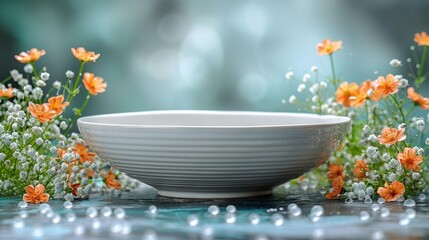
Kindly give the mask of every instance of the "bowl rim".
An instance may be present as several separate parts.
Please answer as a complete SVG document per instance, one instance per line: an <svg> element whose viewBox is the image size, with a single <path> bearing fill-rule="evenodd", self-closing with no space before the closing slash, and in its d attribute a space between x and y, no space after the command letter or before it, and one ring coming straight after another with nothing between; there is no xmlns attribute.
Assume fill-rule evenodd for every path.
<svg viewBox="0 0 429 240"><path fill-rule="evenodd" d="M333 126L337 125L350 123L351 121L350 117L331 115L321 115L309 113L278 112L248 111L229 111L207 110L156 110L154 111L143 111L131 112L117 113L103 114L80 117L77 122L78 126L85 125L89 126L108 127L135 128L169 128L192 129L243 129L266 128L289 128ZM152 114L195 114L220 115L224 114L233 115L239 115L260 116L264 115L277 116L291 116L311 118L329 119L333 122L317 123L305 123L284 125L278 124L253 125L233 126L210 125L200 126L170 125L148 125L132 124L110 123L102 123L92 121L99 118L108 117L114 117L144 115L149 115Z"/></svg>

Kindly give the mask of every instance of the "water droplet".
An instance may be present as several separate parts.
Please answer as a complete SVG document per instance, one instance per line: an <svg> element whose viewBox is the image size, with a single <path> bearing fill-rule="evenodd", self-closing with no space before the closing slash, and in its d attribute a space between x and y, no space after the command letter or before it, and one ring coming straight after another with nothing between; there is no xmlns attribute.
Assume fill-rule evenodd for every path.
<svg viewBox="0 0 429 240"><path fill-rule="evenodd" d="M52 208L49 206L51 205L44 203L40 205L39 208L38 207L40 213L45 214L46 212L47 211Z"/></svg>
<svg viewBox="0 0 429 240"><path fill-rule="evenodd" d="M27 202L21 201L18 203L18 207L21 208L27 208L28 205Z"/></svg>
<svg viewBox="0 0 429 240"><path fill-rule="evenodd" d="M157 207L155 205L151 205L150 207L149 205L148 211L152 214L156 214L157 212Z"/></svg>
<svg viewBox="0 0 429 240"><path fill-rule="evenodd" d="M370 218L370 216L369 212L365 211L361 211L360 214L360 220L363 221L368 221Z"/></svg>
<svg viewBox="0 0 429 240"><path fill-rule="evenodd" d="M370 196L366 195L368 196L365 196L364 203L369 204L373 203L373 201Z"/></svg>
<svg viewBox="0 0 429 240"><path fill-rule="evenodd" d="M375 212L380 210L380 205L376 203L372 204L371 207L372 211L374 211Z"/></svg>
<svg viewBox="0 0 429 240"><path fill-rule="evenodd" d="M252 214L249 214L248 219L249 223L253 225L259 224L260 222L260 218L259 214L254 213L250 213Z"/></svg>
<svg viewBox="0 0 429 240"><path fill-rule="evenodd" d="M215 205L212 205L208 207L208 210L207 210L210 215L214 216L218 215L220 211L219 207Z"/></svg>
<svg viewBox="0 0 429 240"><path fill-rule="evenodd" d="M302 212L301 208L297 207L296 207L294 208L293 208L288 211L289 217L297 217L301 216Z"/></svg>
<svg viewBox="0 0 429 240"><path fill-rule="evenodd" d="M24 210L21 210L19 213L19 217L22 218L27 218L28 216L28 212Z"/></svg>
<svg viewBox="0 0 429 240"><path fill-rule="evenodd" d="M117 219L118 218L121 219L125 217L126 215L125 210L122 208L116 208L113 213Z"/></svg>
<svg viewBox="0 0 429 240"><path fill-rule="evenodd" d="M61 220L61 216L57 213L56 212L52 218L51 217L51 222L55 224L59 223Z"/></svg>
<svg viewBox="0 0 429 240"><path fill-rule="evenodd" d="M400 214L399 215L399 225L408 225L410 223L410 219L408 218L406 214L402 213Z"/></svg>
<svg viewBox="0 0 429 240"><path fill-rule="evenodd" d="M226 211L231 213L235 213L236 211L236 207L233 205L229 205L226 207Z"/></svg>
<svg viewBox="0 0 429 240"><path fill-rule="evenodd" d="M280 226L284 224L285 219L283 215L279 213L277 213L273 214L270 218L271 222L276 226Z"/></svg>
<svg viewBox="0 0 429 240"><path fill-rule="evenodd" d="M72 212L70 212L65 215L66 221L70 222L74 222L76 219L76 215Z"/></svg>
<svg viewBox="0 0 429 240"><path fill-rule="evenodd" d="M225 222L229 224L235 223L236 221L236 215L233 213L229 213L229 212L225 214Z"/></svg>
<svg viewBox="0 0 429 240"><path fill-rule="evenodd" d="M192 214L187 217L187 221L188 225L194 227L192 226L197 226L199 222L199 219L197 215L193 214Z"/></svg>
<svg viewBox="0 0 429 240"><path fill-rule="evenodd" d="M122 225L119 223L114 223L116 224L112 224L114 225L110 227L110 229L111 233L116 234L120 233L122 229Z"/></svg>
<svg viewBox="0 0 429 240"><path fill-rule="evenodd" d="M54 211L53 210L49 208L49 209L46 210L44 215L48 218L52 218L54 215Z"/></svg>
<svg viewBox="0 0 429 240"><path fill-rule="evenodd" d="M422 194L418 195L419 202L420 201L422 202L426 200L426 195L425 194Z"/></svg>
<svg viewBox="0 0 429 240"><path fill-rule="evenodd" d="M288 211L292 209L293 208L299 207L296 205L298 204L292 203L288 205L287 209Z"/></svg>
<svg viewBox="0 0 429 240"><path fill-rule="evenodd" d="M75 227L73 233L74 231L74 234L79 236L84 234L85 232L85 227L83 225L79 225Z"/></svg>
<svg viewBox="0 0 429 240"><path fill-rule="evenodd" d="M416 206L416 202L412 199L408 199L404 201L403 205L406 207L414 207Z"/></svg>
<svg viewBox="0 0 429 240"><path fill-rule="evenodd" d="M381 240L385 238L385 235L383 231L375 231L377 232L373 232L371 235L371 240Z"/></svg>
<svg viewBox="0 0 429 240"><path fill-rule="evenodd" d="M319 215L314 214L316 213L310 213L309 216L310 221L314 223L319 221L321 216Z"/></svg>
<svg viewBox="0 0 429 240"><path fill-rule="evenodd" d="M112 214L112 210L109 206L105 206L101 208L100 213L103 217L110 217Z"/></svg>
<svg viewBox="0 0 429 240"><path fill-rule="evenodd" d="M313 214L315 216L319 216L319 217L323 215L324 211L324 208L323 207L319 205L316 205L312 207L310 211L310 214Z"/></svg>
<svg viewBox="0 0 429 240"><path fill-rule="evenodd" d="M63 207L67 209L71 209L73 207L73 203L70 201L66 201L63 203Z"/></svg>
<svg viewBox="0 0 429 240"><path fill-rule="evenodd" d="M380 216L383 218L385 218L389 216L390 214L390 210L387 208L381 208L380 212Z"/></svg>
<svg viewBox="0 0 429 240"><path fill-rule="evenodd" d="M412 219L414 219L416 216L416 211L414 209L410 208L408 209L406 209L405 212L404 212L407 217L407 218Z"/></svg>
<svg viewBox="0 0 429 240"><path fill-rule="evenodd" d="M404 196L400 195L402 196L399 196L396 200L397 202L401 202L405 200Z"/></svg>
<svg viewBox="0 0 429 240"><path fill-rule="evenodd" d="M353 199L351 198L346 198L345 201L346 204L352 204L353 203Z"/></svg>
<svg viewBox="0 0 429 240"><path fill-rule="evenodd" d="M87 217L93 218L97 217L98 213L97 209L93 207L89 207L86 209L86 213Z"/></svg>
<svg viewBox="0 0 429 240"><path fill-rule="evenodd" d="M380 204L384 204L386 202L385 199L381 198L378 198L377 202Z"/></svg>
<svg viewBox="0 0 429 240"><path fill-rule="evenodd" d="M25 225L25 223L23 219L18 217L17 217L13 219L13 224L12 224L14 228L23 228Z"/></svg>

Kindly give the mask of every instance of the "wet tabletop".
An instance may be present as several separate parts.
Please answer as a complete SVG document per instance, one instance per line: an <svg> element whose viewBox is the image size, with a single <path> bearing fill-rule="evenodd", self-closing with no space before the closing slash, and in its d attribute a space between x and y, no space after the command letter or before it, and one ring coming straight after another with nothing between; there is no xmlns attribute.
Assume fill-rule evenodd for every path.
<svg viewBox="0 0 429 240"><path fill-rule="evenodd" d="M47 206L36 205L20 206L21 197L0 197L0 239L155 239L321 239L429 239L429 199L425 199L425 195L421 195L413 201L378 204L376 200L372 203L365 203L357 200L352 203L346 203L342 200L326 200L318 191L298 191L286 192L283 187L276 188L272 195L251 198L214 200L206 199L177 199L158 196L153 188L147 186L128 192L124 192L118 197L107 194L92 194L89 200L74 201L72 207L59 200L50 200Z"/></svg>

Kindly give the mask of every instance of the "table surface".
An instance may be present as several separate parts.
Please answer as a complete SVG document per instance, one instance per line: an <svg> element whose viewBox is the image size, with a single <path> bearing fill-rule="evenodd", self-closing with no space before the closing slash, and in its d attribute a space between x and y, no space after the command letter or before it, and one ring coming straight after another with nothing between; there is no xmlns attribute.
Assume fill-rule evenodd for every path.
<svg viewBox="0 0 429 240"><path fill-rule="evenodd" d="M428 200L416 200L416 207L405 207L402 201L382 204L357 202L348 205L342 200L326 200L323 195L315 191L285 191L283 187L276 188L272 195L251 198L214 200L206 199L177 199L158 196L153 188L145 186L130 192L123 192L119 198L108 194L92 194L89 200L74 201L71 209L64 208L61 200L49 200L52 211L44 214L40 212L39 205L30 204L25 208L18 208L19 197L0 197L0 239L136 239L300 239L429 239L429 209ZM114 213L109 217L102 216L99 210L106 206L114 210L122 207L127 215L123 218L118 218ZM321 205L324 209L324 214L319 218L310 216L311 208L315 205ZM298 216L292 216L292 211L288 212L288 206L293 203L297 204L303 213ZM212 205L220 207L220 214L210 215L207 208ZM86 212L90 206L96 208L99 214L95 217L89 217ZM248 217L252 213L257 213L261 222L251 224ZM227 213L226 208L230 204L238 210L234 213ZM390 209L390 215L382 217L380 213L383 208ZM148 210L151 205L157 206L155 214ZM413 216L413 210L408 210L408 215L404 214L407 209L414 209L417 214ZM78 217L74 220L70 213Z"/></svg>

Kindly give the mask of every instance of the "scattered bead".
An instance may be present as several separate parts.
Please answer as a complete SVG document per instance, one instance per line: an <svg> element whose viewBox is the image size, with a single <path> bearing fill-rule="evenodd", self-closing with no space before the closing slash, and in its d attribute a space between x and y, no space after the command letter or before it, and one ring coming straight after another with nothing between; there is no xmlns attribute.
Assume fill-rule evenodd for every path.
<svg viewBox="0 0 429 240"><path fill-rule="evenodd" d="M380 205L376 203L372 204L371 207L372 211L374 211L375 212L380 210Z"/></svg>
<svg viewBox="0 0 429 240"><path fill-rule="evenodd" d="M25 225L25 223L23 219L21 218L15 217L17 218L14 218L12 226L15 228L23 228Z"/></svg>
<svg viewBox="0 0 429 240"><path fill-rule="evenodd" d="M419 194L418 197L419 201L423 202L424 201L426 200L426 195L424 194Z"/></svg>
<svg viewBox="0 0 429 240"><path fill-rule="evenodd" d="M314 223L319 221L321 216L319 215L314 214L316 213L310 213L309 216L310 221Z"/></svg>
<svg viewBox="0 0 429 240"><path fill-rule="evenodd" d="M38 238L42 237L44 234L44 232L42 228L38 227L34 228L32 232L32 236Z"/></svg>
<svg viewBox="0 0 429 240"><path fill-rule="evenodd" d="M72 212L68 212L70 213L67 213L65 217L66 219L66 221L70 222L74 222L76 219L76 215Z"/></svg>
<svg viewBox="0 0 429 240"><path fill-rule="evenodd" d="M261 234L259 234L255 236L254 239L255 240L268 240L270 239L266 236Z"/></svg>
<svg viewBox="0 0 429 240"><path fill-rule="evenodd" d="M235 213L236 211L236 207L233 205L229 205L226 207L226 211L231 213Z"/></svg>
<svg viewBox="0 0 429 240"><path fill-rule="evenodd" d="M346 198L345 201L346 204L352 204L353 203L353 199L351 198Z"/></svg>
<svg viewBox="0 0 429 240"><path fill-rule="evenodd" d="M151 230L147 230L145 231L144 231L142 236L142 240L157 240L158 238L157 233L155 231Z"/></svg>
<svg viewBox="0 0 429 240"><path fill-rule="evenodd" d="M212 205L208 207L208 210L207 210L210 215L214 216L218 215L220 211L219 207L215 205Z"/></svg>
<svg viewBox="0 0 429 240"><path fill-rule="evenodd" d="M70 201L66 201L63 203L63 207L67 209L71 209L73 207L73 203Z"/></svg>
<svg viewBox="0 0 429 240"><path fill-rule="evenodd" d="M79 236L84 234L85 232L85 227L81 225L77 225L79 226L76 226L74 230L74 234Z"/></svg>
<svg viewBox="0 0 429 240"><path fill-rule="evenodd" d="M194 227L192 226L197 226L199 222L199 219L197 215L193 214L192 214L187 217L187 221L188 225Z"/></svg>
<svg viewBox="0 0 429 240"><path fill-rule="evenodd" d="M233 213L229 213L229 212L225 214L225 222L229 224L235 223L236 221L236 215Z"/></svg>
<svg viewBox="0 0 429 240"><path fill-rule="evenodd" d="M316 205L312 207L310 211L310 214L313 214L315 216L319 216L319 217L323 215L324 213L324 209L323 207L319 205Z"/></svg>
<svg viewBox="0 0 429 240"><path fill-rule="evenodd" d="M275 226L279 226L283 225L285 220L283 215L279 213L275 213L270 217L272 224L274 224Z"/></svg>
<svg viewBox="0 0 429 240"><path fill-rule="evenodd" d="M21 201L18 203L18 207L21 208L27 208L28 205L27 202Z"/></svg>
<svg viewBox="0 0 429 240"><path fill-rule="evenodd" d="M110 217L112 214L112 209L110 207L106 206L105 206L101 208L100 213L103 217Z"/></svg>
<svg viewBox="0 0 429 240"><path fill-rule="evenodd" d="M149 205L148 211L152 214L156 214L157 212L157 207L155 205L151 205L150 207Z"/></svg>
<svg viewBox="0 0 429 240"><path fill-rule="evenodd" d="M384 204L386 202L385 199L381 198L378 198L377 202L380 204Z"/></svg>
<svg viewBox="0 0 429 240"><path fill-rule="evenodd" d="M113 211L113 215L114 214L116 218L121 219L125 217L126 215L125 210L122 208L117 208Z"/></svg>
<svg viewBox="0 0 429 240"><path fill-rule="evenodd" d="M399 196L396 200L397 202L401 202L405 200L404 196Z"/></svg>
<svg viewBox="0 0 429 240"><path fill-rule="evenodd" d="M126 222L124 222L121 227L121 229L120 233L123 235L127 235L131 233L132 229L132 227L130 223Z"/></svg>
<svg viewBox="0 0 429 240"><path fill-rule="evenodd" d="M24 210L21 210L19 213L19 217L22 218L27 218L28 216L28 212Z"/></svg>
<svg viewBox="0 0 429 240"><path fill-rule="evenodd" d="M38 209L39 209L39 212L43 214L47 213L45 212L47 211L51 208L49 204L43 203L45 204L41 204Z"/></svg>
<svg viewBox="0 0 429 240"><path fill-rule="evenodd" d="M301 208L297 207L290 209L288 213L289 215L289 217L297 217L301 216L302 212Z"/></svg>
<svg viewBox="0 0 429 240"><path fill-rule="evenodd" d="M380 240L385 239L385 235L383 231L375 231L377 232L373 232L371 235L371 240Z"/></svg>
<svg viewBox="0 0 429 240"><path fill-rule="evenodd" d="M408 199L404 201L403 205L406 207L414 207L416 206L416 202L412 199Z"/></svg>
<svg viewBox="0 0 429 240"><path fill-rule="evenodd" d="M289 211L293 208L299 207L298 206L298 205L294 203L292 203L288 205L287 210Z"/></svg>
<svg viewBox="0 0 429 240"><path fill-rule="evenodd" d="M385 218L389 216L390 214L390 210L387 208L381 208L380 212L380 216L383 218Z"/></svg>
<svg viewBox="0 0 429 240"><path fill-rule="evenodd" d="M370 218L370 216L369 212L365 211L361 211L360 214L360 220L363 221L368 221Z"/></svg>
<svg viewBox="0 0 429 240"><path fill-rule="evenodd" d="M88 207L86 211L86 212L87 217L93 218L97 217L98 213L97 209L93 207Z"/></svg>
<svg viewBox="0 0 429 240"><path fill-rule="evenodd" d="M59 223L61 220L61 216L57 213L56 212L52 218L51 217L51 222L55 224Z"/></svg>
<svg viewBox="0 0 429 240"><path fill-rule="evenodd" d="M260 223L260 218L259 214L254 213L250 213L252 214L249 214L248 219L249 223L253 225L256 225Z"/></svg>
<svg viewBox="0 0 429 240"><path fill-rule="evenodd" d="M399 215L399 225L403 225L401 226L408 225L410 222L410 218L408 218L406 214L402 213L400 214Z"/></svg>
<svg viewBox="0 0 429 240"><path fill-rule="evenodd" d="M101 227L101 223L98 219L94 219L92 222L92 223L91 227L96 230L100 228Z"/></svg>
<svg viewBox="0 0 429 240"><path fill-rule="evenodd" d="M405 212L404 212L407 217L407 218L412 219L414 219L416 216L416 211L414 209L410 208L408 209L406 209Z"/></svg>
<svg viewBox="0 0 429 240"><path fill-rule="evenodd" d="M369 204L373 203L373 201L370 196L367 195L364 200L364 203Z"/></svg>

